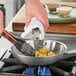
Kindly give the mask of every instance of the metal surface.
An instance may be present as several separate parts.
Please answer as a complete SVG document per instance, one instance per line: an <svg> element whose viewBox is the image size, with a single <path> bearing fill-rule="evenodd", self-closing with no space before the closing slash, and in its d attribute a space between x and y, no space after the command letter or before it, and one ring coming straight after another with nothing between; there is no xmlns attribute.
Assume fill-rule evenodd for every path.
<svg viewBox="0 0 76 76"><path fill-rule="evenodd" d="M34 46L35 50L39 51L42 47L43 48L44 43L43 45L44 40L41 40L38 39L34 40Z"/></svg>
<svg viewBox="0 0 76 76"><path fill-rule="evenodd" d="M49 50L47 51L53 50L53 53L54 51L56 55L55 56L41 57L25 56L26 55L24 55L14 46L10 49L13 49L11 51L14 57L15 57L21 61L23 63L29 65L45 65L52 64L58 61L62 58L63 55L62 54L66 52L67 48L68 47L64 44L60 42L52 40L44 40L44 44L45 43L47 44L43 47L45 47ZM34 45L33 40L26 41L28 42L28 43L34 47Z"/></svg>
<svg viewBox="0 0 76 76"><path fill-rule="evenodd" d="M76 35L68 34L58 34L50 33L46 33L45 35L45 39L48 40L56 40L62 42L67 45L68 48L66 49L69 51L76 51ZM20 37L20 36L22 32L12 32L14 35Z"/></svg>
<svg viewBox="0 0 76 76"><path fill-rule="evenodd" d="M68 48L67 49L68 52L71 52L76 53L76 35L66 34L58 34L46 33L45 35L45 39L48 40L56 40L62 42L66 45L67 45ZM19 36L21 35L21 32L13 32L14 35ZM73 56L76 56L76 54L72 54L71 56L75 55ZM68 53L67 57L69 57L70 56ZM64 58L64 57L63 56L63 58ZM46 60L46 62L47 62L47 61ZM75 69L76 71L76 68Z"/></svg>
<svg viewBox="0 0 76 76"><path fill-rule="evenodd" d="M76 52L76 35L72 35L64 34L47 34L45 35L45 39L49 40L47 39L56 40L62 42L67 45L68 49L67 47L67 51L72 51Z"/></svg>
<svg viewBox="0 0 76 76"><path fill-rule="evenodd" d="M43 46L43 40L40 40L40 33L41 33L39 29L40 28L34 28L36 29L32 29L32 33L34 42L35 50L40 50Z"/></svg>
<svg viewBox="0 0 76 76"><path fill-rule="evenodd" d="M76 35L68 35L68 34L52 34L50 33L45 35L45 39L49 39L49 40L57 40L57 41L60 41L64 43L67 45L68 49L67 50L69 52L69 51L73 51L76 52ZM8 40L6 40L5 38L1 39L0 42L1 42L1 44L0 47L4 47L8 49L9 46L12 46L9 42ZM20 36L21 32L13 32L14 35L16 35L16 36ZM76 67L74 66L73 71L72 72L75 73L76 72ZM9 54L8 53L6 57L8 57ZM8 43L8 46L6 45ZM6 43L4 44L4 43ZM0 65L2 65L0 64ZM2 46L3 45L3 46ZM75 55L76 56L76 55ZM1 66L0 66L1 67ZM1 75L2 76L2 75ZM4 76L4 75L3 75ZM5 75L6 76L6 75Z"/></svg>
<svg viewBox="0 0 76 76"><path fill-rule="evenodd" d="M50 33L46 33L45 35L45 39L43 40L47 39L45 40L56 40L62 42L67 45L68 48L66 49L69 51L76 51L76 35L68 34L58 34ZM14 35L20 37L22 32L12 32Z"/></svg>

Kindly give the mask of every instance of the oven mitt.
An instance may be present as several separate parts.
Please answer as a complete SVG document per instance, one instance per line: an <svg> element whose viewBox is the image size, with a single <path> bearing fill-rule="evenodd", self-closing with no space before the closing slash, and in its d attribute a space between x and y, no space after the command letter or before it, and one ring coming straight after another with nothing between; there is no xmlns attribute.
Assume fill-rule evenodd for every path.
<svg viewBox="0 0 76 76"><path fill-rule="evenodd" d="M35 25L34 24L37 24L34 22L34 24L33 25L30 25L30 23L33 23L31 21L32 18L37 18L37 20L39 20L40 22L38 25L36 25L40 29L40 31L42 30L42 31L45 31L45 33L49 25L49 22L48 22L48 16L46 11L42 4L41 4L40 0L25 0L25 23L26 23L26 28L25 31L24 31L25 33L22 34L21 37L22 37L24 38L27 37L29 35L30 36L30 34L27 34L27 33L31 33L31 32L28 32L34 28ZM41 29L42 26L42 29ZM40 23L42 23L40 24ZM41 24L43 24L41 25ZM29 28L31 28L29 29ZM27 34L27 35L26 34Z"/></svg>
<svg viewBox="0 0 76 76"><path fill-rule="evenodd" d="M0 37L2 35L3 31L3 13L0 9Z"/></svg>

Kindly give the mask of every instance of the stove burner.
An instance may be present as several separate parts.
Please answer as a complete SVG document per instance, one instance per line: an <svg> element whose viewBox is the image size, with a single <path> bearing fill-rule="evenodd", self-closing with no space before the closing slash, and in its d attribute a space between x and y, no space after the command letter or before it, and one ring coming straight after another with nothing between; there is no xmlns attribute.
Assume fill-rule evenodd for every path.
<svg viewBox="0 0 76 76"><path fill-rule="evenodd" d="M53 76L51 74L51 70L50 69L46 67L38 66L38 76Z"/></svg>
<svg viewBox="0 0 76 76"><path fill-rule="evenodd" d="M29 66L26 68L25 69L23 72L24 75L27 75L25 74L30 75L43 76L51 76L51 72L49 68L45 66L42 66L34 67Z"/></svg>
<svg viewBox="0 0 76 76"><path fill-rule="evenodd" d="M33 67L30 67L26 68L23 72L24 76L25 74L30 75L34 75L34 68Z"/></svg>

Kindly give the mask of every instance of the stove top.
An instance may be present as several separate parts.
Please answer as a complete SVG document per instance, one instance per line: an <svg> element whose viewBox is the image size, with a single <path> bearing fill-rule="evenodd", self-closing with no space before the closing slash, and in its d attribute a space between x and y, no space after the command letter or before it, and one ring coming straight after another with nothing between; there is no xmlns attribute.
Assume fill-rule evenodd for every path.
<svg viewBox="0 0 76 76"><path fill-rule="evenodd" d="M50 76L76 76L76 56L75 55L73 56L60 61L52 65L42 66L32 66L25 65L21 63L16 59L12 56L9 50L7 50L8 46L7 48L8 44L7 46L6 43L8 43L10 47L11 44L9 42L5 41L6 39L1 40L0 43L2 41L3 44L5 42L5 46L1 44L0 47L4 47L7 49L0 49L0 76L38 76L38 71L40 74L40 70L42 72L46 70L43 69L48 68L50 71ZM67 36L62 36L62 38L59 37L59 34L58 37L49 36L48 35L46 39L51 39L60 41L64 43L68 46L68 50L66 51L76 51L76 38L75 37L69 40L68 39L70 38L63 38ZM26 73L30 71L28 70L31 66L32 71L31 70L32 74L28 74ZM41 70L38 69L43 68ZM55 34L54 36L56 36ZM44 76L46 76L45 74Z"/></svg>
<svg viewBox="0 0 76 76"><path fill-rule="evenodd" d="M50 65L44 66L46 65L42 66L31 66L22 64L21 62L14 58L10 52L11 51L5 50L5 53L4 51L2 55L1 53L2 57L0 59L0 76L71 76L75 76L76 70L75 68L76 64L76 59L75 55L74 57L70 57L60 61L52 65ZM43 71L44 73L44 71L47 73L48 72L50 71L50 74L48 75L49 74L44 75ZM6 58L7 56L8 54L8 58ZM44 70L46 70L47 68L47 72ZM41 75L38 74L42 73L41 74ZM30 70L32 71L29 71Z"/></svg>

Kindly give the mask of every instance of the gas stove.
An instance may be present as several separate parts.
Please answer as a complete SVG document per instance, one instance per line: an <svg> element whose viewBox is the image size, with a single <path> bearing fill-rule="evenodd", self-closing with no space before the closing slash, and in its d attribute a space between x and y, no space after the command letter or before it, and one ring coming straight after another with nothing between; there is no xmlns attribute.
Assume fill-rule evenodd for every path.
<svg viewBox="0 0 76 76"><path fill-rule="evenodd" d="M75 76L76 71L75 67L76 65L75 61L76 63L76 59L75 55L74 57L70 57L60 61L54 64L45 66L46 65L42 66L31 66L22 64L22 63L15 58L14 58L10 52L10 51L2 49L0 49L4 51L2 55L1 53L0 62L0 76ZM9 55L7 59L5 56Z"/></svg>
<svg viewBox="0 0 76 76"><path fill-rule="evenodd" d="M73 56L60 61L54 64L45 66L46 65L42 66L33 66L25 65L21 63L19 62L21 61L19 61L13 57L10 51L12 51L8 49L8 48L6 49L0 49L0 76L76 76L76 56L75 55ZM68 51L67 49L68 53L70 51L76 51L76 38L74 37L75 38L71 37L69 39L66 35L67 38L64 37L66 36L61 36L60 34L60 38L58 34L58 38L56 35L50 36L48 34L46 39L51 39L60 41L64 43L68 46ZM7 42L6 39L5 42ZM55 36L57 37L52 37ZM3 40L4 42L4 39ZM10 43L9 44L10 46ZM3 45L4 47L4 44Z"/></svg>

